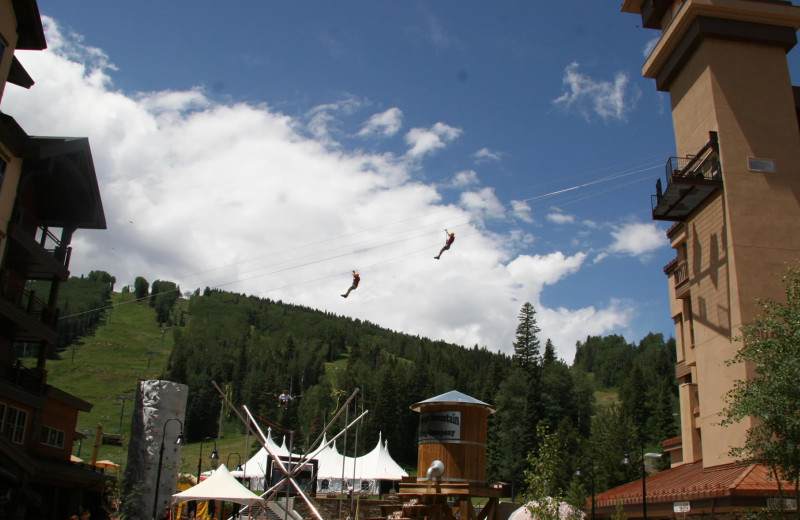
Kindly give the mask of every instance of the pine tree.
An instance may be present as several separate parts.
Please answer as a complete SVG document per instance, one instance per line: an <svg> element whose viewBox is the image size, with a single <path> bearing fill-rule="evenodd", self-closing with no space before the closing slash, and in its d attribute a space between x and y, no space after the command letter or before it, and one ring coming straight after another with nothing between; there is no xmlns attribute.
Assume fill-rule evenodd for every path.
<svg viewBox="0 0 800 520"><path fill-rule="evenodd" d="M557 357L555 348L550 338L549 337L546 341L544 355L543 354L542 365L544 366L548 365L556 361Z"/></svg>
<svg viewBox="0 0 800 520"><path fill-rule="evenodd" d="M536 311L530 302L526 302L522 307L518 316L519 320L519 324L516 330L516 339L513 345L514 349L513 362L523 370L532 377L540 365L540 343L537 335L540 331L535 318Z"/></svg>

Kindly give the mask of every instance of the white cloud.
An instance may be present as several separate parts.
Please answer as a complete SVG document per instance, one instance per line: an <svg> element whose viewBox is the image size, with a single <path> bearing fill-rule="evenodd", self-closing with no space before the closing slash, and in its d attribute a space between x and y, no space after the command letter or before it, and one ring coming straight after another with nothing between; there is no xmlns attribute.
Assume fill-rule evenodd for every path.
<svg viewBox="0 0 800 520"><path fill-rule="evenodd" d="M530 300L541 315L542 338L553 337L562 357L569 360L576 340L610 331L626 322L627 310L610 302L606 308L548 309L541 305L540 292L581 269L587 253L516 256L515 247L531 243L534 236L519 230L501 235L482 230L481 219L503 217L506 210L490 187L463 194L459 205L444 205L435 185L416 181L418 165L387 152L369 153L348 149L337 141L340 126L336 115L356 113L364 104L354 99L319 106L305 117L290 117L262 104L221 104L206 97L202 89L126 94L112 88L110 59L60 31L56 24L47 23L48 51L17 53L37 83L30 91L9 84L3 98L3 111L13 116L30 135L89 136L108 225L105 231L78 230L73 241L72 274L85 274L94 269L108 270L124 285L138 277L176 281L184 291L208 286L291 302L367 320L397 330L471 346L477 344L509 353L520 305ZM410 157L421 157L459 137L461 130L439 122L428 129L414 128L407 137ZM432 259L443 243L443 227L457 229L457 241L439 262ZM359 269L363 279L357 291L344 301L339 295L350 285L350 269ZM521 202L511 204L517 218L528 212ZM474 176L459 172L464 183Z"/></svg>
<svg viewBox="0 0 800 520"><path fill-rule="evenodd" d="M645 255L669 244L663 231L654 223L628 223L614 230L611 234L614 239L612 245L608 248L609 252L634 256L638 256Z"/></svg>
<svg viewBox="0 0 800 520"><path fill-rule="evenodd" d="M547 220L556 224L571 224L575 222L574 216L565 214L560 212L553 212L546 215Z"/></svg>
<svg viewBox="0 0 800 520"><path fill-rule="evenodd" d="M616 74L613 82L599 81L578 72L578 62L572 62L565 68L563 80L566 90L561 96L555 99L553 103L563 107L567 110L575 110L589 120L594 116L598 116L605 120L611 119L624 120L627 113L638 98L638 89L631 93L626 91L628 84L628 76L623 73Z"/></svg>
<svg viewBox="0 0 800 520"><path fill-rule="evenodd" d="M375 114L367 121L357 135L364 136L377 135L386 137L390 137L396 134L402 126L402 119L403 115L401 110L395 107L387 110L381 113Z"/></svg>
<svg viewBox="0 0 800 520"><path fill-rule="evenodd" d="M476 152L473 156L474 156L476 160L480 161L484 160L488 160L499 161L501 158L502 153L493 151L488 148L484 147Z"/></svg>
<svg viewBox="0 0 800 520"><path fill-rule="evenodd" d="M325 145L335 147L340 146L335 135L340 132L337 127L339 121L337 117L338 113L350 115L355 112L362 106L361 102L352 97L349 97L338 102L325 104L314 107L308 112L307 117L308 121L305 128L317 140Z"/></svg>
<svg viewBox="0 0 800 520"><path fill-rule="evenodd" d="M503 205L496 196L493 188L488 187L477 191L465 192L461 194L460 203L472 216L474 222L481 224L485 218L495 219L503 218L505 214L505 209Z"/></svg>
<svg viewBox="0 0 800 520"><path fill-rule="evenodd" d="M648 59L653 50L660 40L661 36L656 36L647 42L643 50L643 56Z"/></svg>
<svg viewBox="0 0 800 520"><path fill-rule="evenodd" d="M436 50L441 51L456 50L460 50L462 46L458 38L454 35L447 31L438 18L423 5L419 8L423 25L420 31L423 38L433 44Z"/></svg>
<svg viewBox="0 0 800 520"><path fill-rule="evenodd" d="M479 181L477 174L474 170L465 170L456 173L451 181L450 186L455 187L455 188L468 186L477 184Z"/></svg>
<svg viewBox="0 0 800 520"><path fill-rule="evenodd" d="M512 215L516 218L528 223L532 223L533 219L530 213L531 209L529 205L526 201L516 200L511 200L511 207Z"/></svg>
<svg viewBox="0 0 800 520"><path fill-rule="evenodd" d="M438 122L429 129L419 128L413 128L406 134L405 139L410 148L407 153L411 158L418 158L445 146L448 143L453 141L462 133L461 129L449 126L441 122Z"/></svg>

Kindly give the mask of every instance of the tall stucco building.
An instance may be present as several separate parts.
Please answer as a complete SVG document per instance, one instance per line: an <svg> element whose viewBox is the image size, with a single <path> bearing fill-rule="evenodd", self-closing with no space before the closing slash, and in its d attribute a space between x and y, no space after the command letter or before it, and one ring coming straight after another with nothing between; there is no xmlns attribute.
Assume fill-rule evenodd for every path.
<svg viewBox="0 0 800 520"><path fill-rule="evenodd" d="M657 90L669 93L677 151L666 163L666 177L657 183L651 206L653 219L674 222L667 233L676 257L664 268L669 280L669 294L677 344L676 376L679 382L681 435L664 443L671 456L672 469L647 478L647 506L651 517L670 517L677 502L694 514L734 513L740 508L762 507L776 492L774 481L770 484L762 468L737 466L729 450L742 445L752 419L732 426L720 425L725 396L735 381L753 377L752 366L726 364L741 345L735 340L741 325L752 322L758 311L757 298L783 298L781 275L800 259L800 132L798 124L798 90L792 86L786 55L797 42L796 32L800 26L800 7L783 0L624 0L622 11L640 15L643 27L660 31L662 35L643 66L643 76L654 79ZM600 495L597 501L611 507L617 496L627 500L629 516L642 516L642 481Z"/></svg>

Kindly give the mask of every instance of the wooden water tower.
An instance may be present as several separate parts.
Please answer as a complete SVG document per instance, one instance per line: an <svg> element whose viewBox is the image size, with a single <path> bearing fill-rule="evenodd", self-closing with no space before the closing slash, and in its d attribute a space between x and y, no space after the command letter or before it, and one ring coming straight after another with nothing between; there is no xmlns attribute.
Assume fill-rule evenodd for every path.
<svg viewBox="0 0 800 520"><path fill-rule="evenodd" d="M402 517L411 518L425 518L429 520L495 520L501 491L486 485L487 417L497 411L494 407L457 391L451 391L412 405L411 409L420 413L417 478L404 479L400 486L400 495L409 502L404 506ZM487 499L478 517L475 512L472 497Z"/></svg>

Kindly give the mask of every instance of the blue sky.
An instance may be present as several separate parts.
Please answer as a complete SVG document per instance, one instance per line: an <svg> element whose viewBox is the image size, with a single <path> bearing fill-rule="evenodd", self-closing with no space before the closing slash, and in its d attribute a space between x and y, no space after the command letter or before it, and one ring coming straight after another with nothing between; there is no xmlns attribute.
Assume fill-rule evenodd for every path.
<svg viewBox="0 0 800 520"><path fill-rule="evenodd" d="M573 361L575 341L616 332L637 343L649 331L672 334L663 266L674 257L664 234L669 225L650 220L650 195L668 157L675 154L668 97L639 72L657 32L639 28L639 17L621 13L616 2L338 2L208 1L130 2L40 0L49 50L17 54L37 83L29 90L8 86L2 105L31 134L89 136L108 222L108 231L75 233L72 274L103 268L128 285L136 276L177 281L185 292L208 286L301 304L367 320L392 329L510 353L520 307L527 300L535 305L542 342L550 337L564 360ZM444 242L444 228L456 232L455 244L439 261L432 259ZM362 285L346 300L338 296L349 286L352 269L361 272Z"/></svg>

